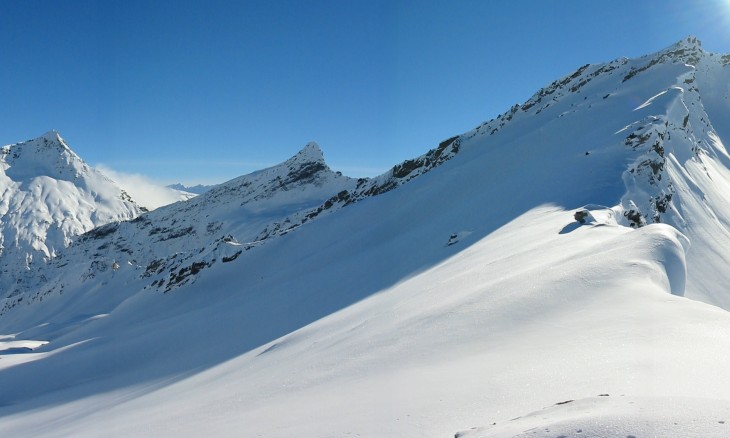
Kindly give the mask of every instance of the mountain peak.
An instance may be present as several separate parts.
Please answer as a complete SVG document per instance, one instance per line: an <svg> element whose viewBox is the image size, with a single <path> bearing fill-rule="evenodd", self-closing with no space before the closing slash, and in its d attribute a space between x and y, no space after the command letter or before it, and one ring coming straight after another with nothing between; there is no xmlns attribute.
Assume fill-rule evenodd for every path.
<svg viewBox="0 0 730 438"><path fill-rule="evenodd" d="M4 147L0 160L9 166L4 171L7 176L16 181L33 178L39 176L48 176L56 179L73 180L81 173L87 172L87 166L81 158L72 151L61 137L57 131L49 131L39 137Z"/></svg>
<svg viewBox="0 0 730 438"><path fill-rule="evenodd" d="M702 43L696 36L690 35L680 40L671 46L669 48L677 48L696 49L701 50Z"/></svg>
<svg viewBox="0 0 730 438"><path fill-rule="evenodd" d="M50 130L39 137L30 141L25 143L41 143L45 145L50 145L50 147L56 146L61 153L65 152L69 153L80 160L80 159L70 148L66 143L59 133L55 130Z"/></svg>
<svg viewBox="0 0 730 438"><path fill-rule="evenodd" d="M681 57L690 54L699 54L704 53L701 41L697 37L690 35L680 40L659 52L662 55L667 55L677 57Z"/></svg>
<svg viewBox="0 0 730 438"><path fill-rule="evenodd" d="M132 219L140 213L139 208L121 188L95 169L90 167L70 149L56 131L49 131L39 137L0 148L0 237L0 290L5 290L19 278L19 273L31 268L34 262L47 261L55 257L58 251L69 245L73 237L109 222Z"/></svg>
<svg viewBox="0 0 730 438"><path fill-rule="evenodd" d="M310 163L320 163L324 164L325 162L323 153L319 146L316 142L309 142L294 156L287 162Z"/></svg>
<svg viewBox="0 0 730 438"><path fill-rule="evenodd" d="M50 130L38 138L40 139L44 139L48 141L63 143L65 143L58 132L55 130Z"/></svg>
<svg viewBox="0 0 730 438"><path fill-rule="evenodd" d="M659 60L670 59L681 61L691 65L696 65L704 54L701 41L697 37L689 35L656 54Z"/></svg>

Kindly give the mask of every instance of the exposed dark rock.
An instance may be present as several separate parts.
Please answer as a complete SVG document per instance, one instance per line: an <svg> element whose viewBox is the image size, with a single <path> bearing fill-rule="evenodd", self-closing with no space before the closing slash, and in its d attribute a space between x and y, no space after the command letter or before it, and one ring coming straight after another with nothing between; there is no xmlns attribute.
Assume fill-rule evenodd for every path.
<svg viewBox="0 0 730 438"><path fill-rule="evenodd" d="M645 221L643 217L639 211L632 209L624 212L624 216L629 220L629 225L633 228L637 228L641 227L645 225Z"/></svg>

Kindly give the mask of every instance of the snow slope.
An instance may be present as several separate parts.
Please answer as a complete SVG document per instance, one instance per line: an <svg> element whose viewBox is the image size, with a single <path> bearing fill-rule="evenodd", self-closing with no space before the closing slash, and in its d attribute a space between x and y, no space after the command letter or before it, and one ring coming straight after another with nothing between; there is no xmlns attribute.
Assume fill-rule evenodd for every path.
<svg viewBox="0 0 730 438"><path fill-rule="evenodd" d="M45 278L3 300L0 330L0 436L18 436L452 436L728 436L730 380L725 379L730 328L728 311L727 283L728 161L722 145L725 101L716 95L727 77L727 57L704 52L692 36L654 55L586 66L539 91L527 103L371 180L352 180L329 170L315 144L281 165L231 181L189 201L161 208L137 219L92 230L43 268Z"/></svg>

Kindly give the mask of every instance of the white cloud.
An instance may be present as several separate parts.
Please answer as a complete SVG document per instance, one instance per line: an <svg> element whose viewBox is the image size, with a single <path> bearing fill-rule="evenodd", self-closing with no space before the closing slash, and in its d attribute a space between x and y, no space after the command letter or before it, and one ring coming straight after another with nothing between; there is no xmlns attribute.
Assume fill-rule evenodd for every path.
<svg viewBox="0 0 730 438"><path fill-rule="evenodd" d="M180 192L169 188L144 175L139 174L119 172L103 164L97 164L95 167L118 184L141 206L143 206L150 210L179 201L186 198Z"/></svg>

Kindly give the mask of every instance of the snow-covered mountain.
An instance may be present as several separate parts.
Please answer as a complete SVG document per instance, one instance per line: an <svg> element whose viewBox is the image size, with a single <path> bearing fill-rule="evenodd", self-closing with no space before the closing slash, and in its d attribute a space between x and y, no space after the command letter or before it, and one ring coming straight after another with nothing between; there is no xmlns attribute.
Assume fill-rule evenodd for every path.
<svg viewBox="0 0 730 438"><path fill-rule="evenodd" d="M100 172L89 166L73 152L56 132L51 131L38 138L0 148L0 289L7 292L11 285L24 280L24 274L35 265L46 262L69 245L74 237L101 225L116 221L129 220L140 214L140 209L126 192Z"/></svg>
<svg viewBox="0 0 730 438"><path fill-rule="evenodd" d="M718 290L715 282L730 280L724 248L730 246L727 208L729 199L727 187L729 156L721 140L730 136L727 117L730 101L730 56L705 52L696 37L688 37L662 51L636 59L621 58L605 64L587 65L542 89L522 105L515 105L510 111L465 135L476 138L495 134L509 124L513 128L496 138L501 142L512 141L527 154L534 154L535 145L554 145L542 171L557 173L556 178L569 177L576 187L568 189L573 196L581 194L582 203L597 203L610 206L621 200L615 211L619 224L633 227L658 222L670 224L686 235L699 250L689 249L689 296L730 310L730 295ZM554 169L570 168L570 175Z"/></svg>
<svg viewBox="0 0 730 438"><path fill-rule="evenodd" d="M92 288L124 275L141 289L156 288L167 292L193 280L200 271L216 264L232 262L243 252L263 244L270 238L285 235L312 220L364 199L389 191L446 161L458 151L459 138L451 138L423 156L398 165L380 177L352 179L328 168L318 144L309 143L292 158L279 165L228 181L193 199L159 208L128 222L115 222L94 229L79 237L75 245L53 260L39 273L25 277L25 281L8 286L4 302L0 303L0 315L22 303L40 302L50 295L59 294L73 285L75 290L83 290L83 284ZM105 306L115 305L118 301L103 298ZM36 317L44 313L38 309Z"/></svg>
<svg viewBox="0 0 730 438"><path fill-rule="evenodd" d="M730 158L722 142L730 136L730 56L705 52L696 38L689 37L655 54L583 67L540 90L526 102L464 134L446 140L420 157L397 165L380 177L354 180L329 169L318 146L311 143L283 164L226 182L197 197L88 231L6 290L0 312L0 435L17 436L389 436L727 436L730 380L724 378L730 355L730 294L725 286L730 278Z"/></svg>

